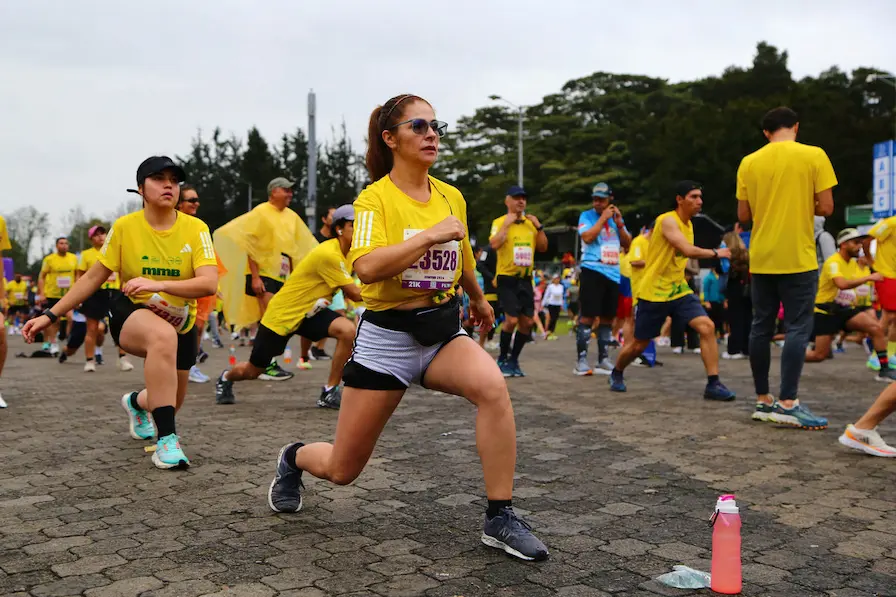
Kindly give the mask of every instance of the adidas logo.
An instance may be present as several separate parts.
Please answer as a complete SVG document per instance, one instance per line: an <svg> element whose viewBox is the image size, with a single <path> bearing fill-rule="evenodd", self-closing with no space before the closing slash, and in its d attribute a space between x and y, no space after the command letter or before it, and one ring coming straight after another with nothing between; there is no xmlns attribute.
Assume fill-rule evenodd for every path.
<svg viewBox="0 0 896 597"><path fill-rule="evenodd" d="M184 245L184 246L180 251L180 253L188 253L192 252L192 248L191 247L188 243Z"/></svg>

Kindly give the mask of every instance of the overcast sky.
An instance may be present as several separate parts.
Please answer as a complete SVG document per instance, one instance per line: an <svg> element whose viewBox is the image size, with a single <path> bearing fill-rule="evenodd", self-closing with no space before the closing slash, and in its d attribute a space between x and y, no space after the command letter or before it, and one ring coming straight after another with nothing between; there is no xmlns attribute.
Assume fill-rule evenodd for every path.
<svg viewBox="0 0 896 597"><path fill-rule="evenodd" d="M241 136L254 124L269 141L307 123L307 91L312 88L317 92L319 133L326 135L344 119L359 148L371 108L398 93L413 92L431 100L440 118L452 124L499 93L517 103L534 104L567 81L599 70L655 76L677 81L721 73L729 65L749 66L757 41L765 40L789 52L789 66L795 77L815 75L834 64L847 71L862 65L896 72L896 55L892 44L896 10L895 0L784 0L628 1L564 0L462 0L415 2L376 0L154 0L0 1L0 215L32 203L53 213L53 233L62 233L62 214L79 203L87 213L106 214L126 200L139 161L152 154L185 154L198 128L208 132L217 126Z"/></svg>

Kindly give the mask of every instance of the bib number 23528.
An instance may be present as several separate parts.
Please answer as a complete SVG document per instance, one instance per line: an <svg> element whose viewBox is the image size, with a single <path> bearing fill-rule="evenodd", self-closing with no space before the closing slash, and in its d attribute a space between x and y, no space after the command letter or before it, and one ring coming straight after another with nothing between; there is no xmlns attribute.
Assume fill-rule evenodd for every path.
<svg viewBox="0 0 896 597"><path fill-rule="evenodd" d="M447 290L453 285L458 263L459 246L457 241L434 245L413 265L403 272L401 276L402 287L421 290ZM405 229L403 239L407 240L422 230L416 229Z"/></svg>

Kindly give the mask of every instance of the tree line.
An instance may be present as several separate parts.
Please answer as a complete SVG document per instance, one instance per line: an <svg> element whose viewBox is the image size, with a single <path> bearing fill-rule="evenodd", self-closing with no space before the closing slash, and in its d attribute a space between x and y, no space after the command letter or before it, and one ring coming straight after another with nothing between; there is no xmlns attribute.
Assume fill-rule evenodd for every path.
<svg viewBox="0 0 896 597"><path fill-rule="evenodd" d="M758 122L769 108L786 104L801 114L800 140L826 149L840 181L835 191L836 210L829 227L832 231L844 223L844 206L870 203L872 144L891 138L896 114L896 90L887 80L867 80L877 69L862 66L848 74L833 66L816 76L795 80L789 70L787 52L760 41L750 67L731 66L720 75L678 83L648 76L599 72L569 82L536 105L524 108L524 184L530 196L530 209L547 225L575 225L580 212L590 207L590 189L598 180L610 183L631 228L674 206L673 184L686 177L704 183L704 213L724 224L733 222L735 211L735 174L741 158L766 143ZM271 144L253 127L243 139L214 130L209 137L198 131L186 154L176 157L199 192L202 201L199 214L213 230L266 199L266 184L277 175L297 180L294 209L306 217L308 139L301 128L283 135ZM450 125L434 174L458 187L467 197L470 233L484 239L492 219L504 213L503 192L517 180L517 111L491 103ZM319 149L317 210L351 202L368 180L362 157L355 149L343 123ZM49 217L32 207L8 215L17 269L33 272L35 264L24 263L32 242L45 237ZM72 243L85 228L102 218L69 213Z"/></svg>

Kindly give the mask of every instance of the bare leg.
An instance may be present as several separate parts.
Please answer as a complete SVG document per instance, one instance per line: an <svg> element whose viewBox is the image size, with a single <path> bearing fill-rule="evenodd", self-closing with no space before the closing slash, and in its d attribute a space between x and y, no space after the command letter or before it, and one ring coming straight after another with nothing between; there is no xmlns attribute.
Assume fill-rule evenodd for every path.
<svg viewBox="0 0 896 597"><path fill-rule="evenodd" d="M94 319L87 318L86 323L86 334L84 346L86 359L90 360L94 358L96 345L96 339L98 332L98 327L99 321Z"/></svg>
<svg viewBox="0 0 896 597"><path fill-rule="evenodd" d="M832 335L825 335L823 336L816 336L814 350L810 349L806 351L806 362L822 362L830 356L832 340L833 340Z"/></svg>
<svg viewBox="0 0 896 597"><path fill-rule="evenodd" d="M715 323L707 316L700 316L691 320L688 325L700 334L701 355L707 375L711 376L719 374L719 364L718 345L716 341L715 330Z"/></svg>
<svg viewBox="0 0 896 597"><path fill-rule="evenodd" d="M888 416L896 410L896 384L889 384L877 398L868 411L853 425L860 429L869 430L873 429L877 426Z"/></svg>
<svg viewBox="0 0 896 597"><path fill-rule="evenodd" d="M120 339L121 346L129 353L145 358L144 373L147 387L138 398L138 404L145 410L151 411L162 406L177 406L179 391L179 377L181 373L176 371L177 335L173 327L147 309L138 309L127 318L121 330Z"/></svg>
<svg viewBox="0 0 896 597"><path fill-rule="evenodd" d="M344 366L351 354L355 332L355 328L352 322L344 317L340 317L332 322L328 329L328 334L337 340L337 344L333 354L332 359L329 377L327 383L330 388L339 385L342 378Z"/></svg>
<svg viewBox="0 0 896 597"><path fill-rule="evenodd" d="M4 324L5 319L1 311L0 313L0 375L2 375L3 368L6 360L8 349L7 336Z"/></svg>

